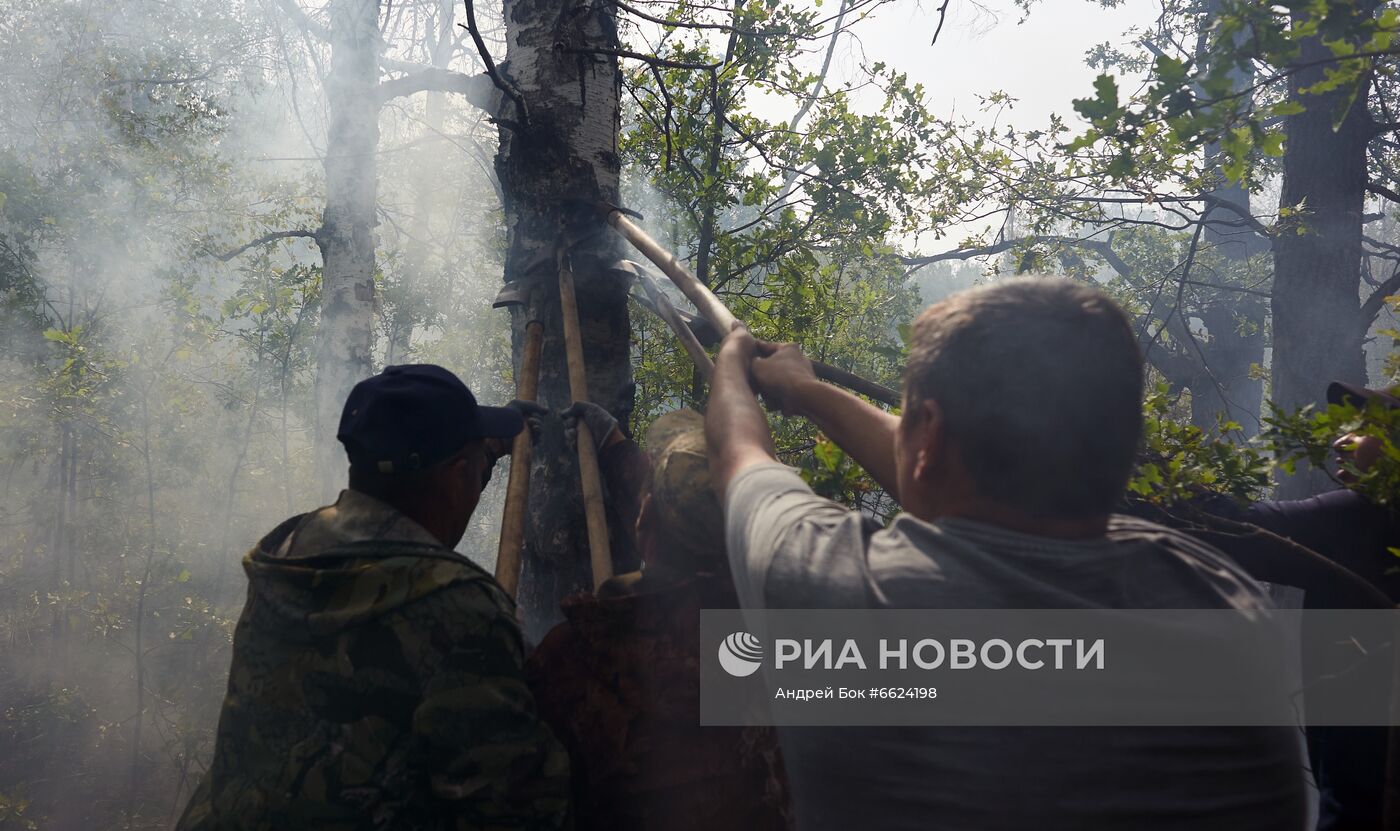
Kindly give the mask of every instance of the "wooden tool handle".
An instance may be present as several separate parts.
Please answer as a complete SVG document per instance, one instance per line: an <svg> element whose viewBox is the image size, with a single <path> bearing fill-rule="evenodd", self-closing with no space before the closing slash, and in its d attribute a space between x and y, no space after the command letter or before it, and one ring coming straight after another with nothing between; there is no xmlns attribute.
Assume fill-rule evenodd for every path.
<svg viewBox="0 0 1400 831"><path fill-rule="evenodd" d="M521 575L532 447L530 432L528 427L516 436L513 443L508 483L495 571L496 580L512 598L516 596ZM517 383L517 399L531 401L537 400L540 359L544 327L539 321L530 321L526 326L520 373Z"/></svg>
<svg viewBox="0 0 1400 831"><path fill-rule="evenodd" d="M622 213L615 210L608 215L608 222L641 253L667 275L694 305L699 313L715 327L721 339L730 332L738 320L715 294L690 274L674 255L664 249ZM818 377L838 384L894 407L903 406L899 392L844 370L814 361L814 369Z"/></svg>
<svg viewBox="0 0 1400 831"><path fill-rule="evenodd" d="M903 402L899 392L883 385L868 380L848 371L817 361L813 361L814 372L820 378L847 388L893 407L903 407Z"/></svg>
<svg viewBox="0 0 1400 831"><path fill-rule="evenodd" d="M629 219L618 211L612 211L607 221L649 260L668 276L695 306L698 312L716 328L721 338L730 332L738 320L722 302L687 270L674 255L664 249Z"/></svg>
<svg viewBox="0 0 1400 831"><path fill-rule="evenodd" d="M589 544L594 590L612 576L612 560L596 446L591 432L584 421L579 419L577 436L579 466ZM572 270L566 257L560 254L559 285L565 345L571 396L576 401L588 401L587 383Z"/></svg>
<svg viewBox="0 0 1400 831"><path fill-rule="evenodd" d="M691 330L680 317L673 305L650 275L639 271L638 279L659 315L675 334L701 374L708 382L713 371L713 362Z"/></svg>

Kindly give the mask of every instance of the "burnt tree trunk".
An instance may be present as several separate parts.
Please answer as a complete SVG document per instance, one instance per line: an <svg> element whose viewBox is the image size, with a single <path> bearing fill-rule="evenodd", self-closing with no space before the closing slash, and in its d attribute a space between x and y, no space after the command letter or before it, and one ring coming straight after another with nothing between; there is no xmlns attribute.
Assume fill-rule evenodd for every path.
<svg viewBox="0 0 1400 831"><path fill-rule="evenodd" d="M502 71L526 104L525 112L507 95L500 104L500 144L496 166L503 193L508 248L505 263L505 280L539 279L535 300L544 329L539 396L546 407L563 408L571 402L560 314L557 259L561 245L568 246L575 279L590 398L626 422L633 406L627 285L609 266L622 255L620 240L594 219L577 226L581 202L619 199L620 160L618 154L620 76L615 58L604 52L618 49L615 8L609 4L581 5L532 0L507 0L504 5L508 67ZM559 616L558 601L571 592L591 589L588 548L575 451L567 446L559 422L549 421L534 449L523 575L518 598L528 634L538 638ZM524 325L531 316L519 309L513 312L514 367L519 371ZM615 541L624 529L611 528Z"/></svg>
<svg viewBox="0 0 1400 831"><path fill-rule="evenodd" d="M1304 95L1301 90L1322 80L1330 50L1314 38L1303 43L1299 63L1318 62L1289 77L1289 95L1305 104L1306 110L1287 119L1280 207L1301 211L1299 233L1286 229L1274 242L1272 399L1285 410L1322 402L1329 380L1365 382L1363 333L1358 326L1364 202L1367 182L1367 146L1375 130L1366 104L1369 79L1354 101L1347 87L1318 95ZM1306 477L1299 476L1282 483L1281 492L1290 496L1304 495L1310 488ZM1358 3L1357 14L1371 14L1376 3Z"/></svg>
<svg viewBox="0 0 1400 831"><path fill-rule="evenodd" d="M325 85L330 120L325 159L326 205L317 239L323 254L322 304L316 378L316 418L317 474L323 497L331 497L344 466L335 437L341 408L351 386L371 373L375 296L375 215L377 191L378 100L376 90L382 41L378 21L378 0L337 0L332 4L330 33L331 65Z"/></svg>

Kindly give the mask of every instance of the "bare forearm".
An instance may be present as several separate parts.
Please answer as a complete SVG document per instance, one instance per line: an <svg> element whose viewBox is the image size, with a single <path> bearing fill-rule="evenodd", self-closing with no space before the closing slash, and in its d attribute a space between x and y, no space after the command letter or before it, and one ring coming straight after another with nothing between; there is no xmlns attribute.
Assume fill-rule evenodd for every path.
<svg viewBox="0 0 1400 831"><path fill-rule="evenodd" d="M899 498L894 444L899 418L872 405L848 391L812 378L793 390L792 402L799 413L815 423L821 431L859 464L895 499Z"/></svg>
<svg viewBox="0 0 1400 831"><path fill-rule="evenodd" d="M712 483L722 498L732 480L746 467L777 460L768 423L750 385L746 366L737 361L725 360L722 355L715 365L706 415L706 434L710 457Z"/></svg>

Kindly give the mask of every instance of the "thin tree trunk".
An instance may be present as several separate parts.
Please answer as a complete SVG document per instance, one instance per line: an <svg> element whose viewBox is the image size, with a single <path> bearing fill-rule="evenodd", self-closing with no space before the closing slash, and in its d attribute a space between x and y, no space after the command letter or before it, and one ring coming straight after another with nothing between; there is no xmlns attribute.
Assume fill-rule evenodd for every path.
<svg viewBox="0 0 1400 831"><path fill-rule="evenodd" d="M506 280L541 276L538 301L545 330L539 391L541 402L556 409L570 403L555 267L557 246L570 243L590 396L625 421L630 417L635 390L631 382L630 331L626 282L608 267L623 255L621 243L583 209L563 199L619 201L620 160L617 152L620 76L613 56L585 53L589 48L618 49L615 8L605 3L566 9L548 0L507 0L504 6L509 74L528 106L528 121L507 96L502 100L500 143L496 166L503 193L507 235ZM558 616L558 602L569 592L590 588L589 558L575 453L566 445L558 422L547 425L534 452L524 570L519 598L529 634L538 637ZM519 309L513 313L514 364L518 373L527 315Z"/></svg>
<svg viewBox="0 0 1400 831"><path fill-rule="evenodd" d="M128 824L134 823L139 795L141 749L145 706L145 656L144 633L146 602L156 547L155 482L151 450L149 402L150 388L150 380L142 392L141 408L143 423L143 437L142 452L146 479L148 532L147 552L141 576L133 622L135 671L135 715L133 721L133 732L128 801Z"/></svg>
<svg viewBox="0 0 1400 831"><path fill-rule="evenodd" d="M334 0L331 21L331 68L325 84L330 117L325 164L327 202L319 237L324 266L316 383L316 417L317 472L322 498L330 499L344 464L335 438L341 407L352 385L371 373L375 296L375 237L377 190L378 103L375 92L382 41L378 25L378 0Z"/></svg>
<svg viewBox="0 0 1400 831"><path fill-rule="evenodd" d="M261 402L262 374L265 362L264 351L265 337L260 335L258 345L258 358L254 368L254 393L236 457L229 473L219 541L216 549L218 558L213 595L216 601L223 601L227 563L236 553L229 550L229 546L233 515L235 510L238 479L246 461Z"/></svg>
<svg viewBox="0 0 1400 831"><path fill-rule="evenodd" d="M425 293L431 259L432 214L439 181L438 165L439 145L428 141L417 154L418 160L413 174L414 210L404 282L400 289L400 301L395 309L390 328L391 338L386 351L386 364L402 363L410 356L412 337L418 316L422 314L422 304L418 301ZM435 32L430 42L431 67L444 70L450 66L453 49L453 21L457 0L439 0ZM445 122L446 93L430 89L425 95L424 124L431 136L441 136Z"/></svg>

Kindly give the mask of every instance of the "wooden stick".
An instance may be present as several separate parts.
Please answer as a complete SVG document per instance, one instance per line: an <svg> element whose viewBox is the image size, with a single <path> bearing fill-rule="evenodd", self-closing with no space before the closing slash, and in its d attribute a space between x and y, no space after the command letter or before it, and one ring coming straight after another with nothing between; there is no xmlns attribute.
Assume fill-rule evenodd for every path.
<svg viewBox="0 0 1400 831"><path fill-rule="evenodd" d="M660 317L665 321L680 341L685 350L707 382L713 371L713 362L694 334L681 318L674 307L651 276L638 270L637 277Z"/></svg>
<svg viewBox="0 0 1400 831"><path fill-rule="evenodd" d="M597 451L591 431L581 417L578 422L577 439L581 485L584 501L594 591L612 576L612 563ZM576 402L588 401L587 382L572 269L562 247L559 254L559 286L565 345L571 396Z"/></svg>
<svg viewBox="0 0 1400 831"><path fill-rule="evenodd" d="M674 255L667 251L621 212L614 209L607 215L607 222L641 253L671 279L682 292L695 306L698 312L716 328L721 339L730 332L738 320L714 293L691 275ZM817 376L894 407L902 406L902 400L898 391L868 380L848 371L820 362L812 361Z"/></svg>
<svg viewBox="0 0 1400 831"><path fill-rule="evenodd" d="M739 321L722 302L687 270L674 255L664 249L647 234L619 211L613 210L606 220L625 238L674 282L681 291L695 306L698 312L715 326L721 337L727 335Z"/></svg>
<svg viewBox="0 0 1400 831"><path fill-rule="evenodd" d="M495 574L498 583L513 599L517 594L523 561L522 556L528 497L532 444L528 427L514 438ZM517 384L517 398L524 401L537 400L540 360L544 328L539 320L531 320L526 326L520 373Z"/></svg>

